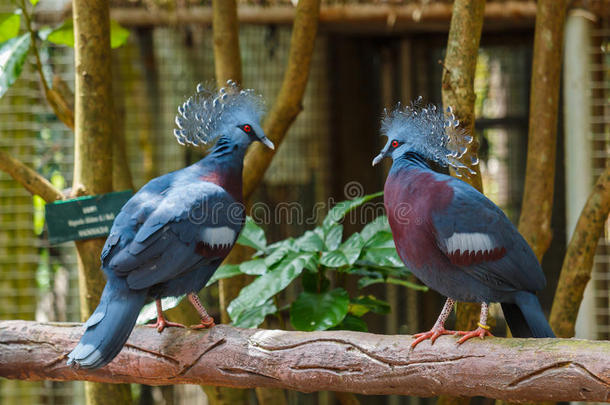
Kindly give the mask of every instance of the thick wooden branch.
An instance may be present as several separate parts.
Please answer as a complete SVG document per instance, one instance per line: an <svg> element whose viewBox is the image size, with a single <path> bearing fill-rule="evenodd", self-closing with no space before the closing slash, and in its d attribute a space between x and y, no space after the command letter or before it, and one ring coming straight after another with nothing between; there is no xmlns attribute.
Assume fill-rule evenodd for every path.
<svg viewBox="0 0 610 405"><path fill-rule="evenodd" d="M184 383L244 387L279 387L307 392L327 390L372 394L402 394L428 397L443 394L466 396L482 396L518 401L609 401L610 395L610 342L557 339L514 339L492 338L469 341L459 347L454 337L443 336L432 347L427 341L410 350L411 336L388 336L346 331L314 332L310 333L252 329L244 330L222 325L205 332L170 328L159 334L155 329L140 327L135 329L123 350L113 362L99 370L78 370L66 366L66 353L75 345L82 332L81 324L46 324L24 321L1 321L0 326L0 377L27 380L82 380L118 383L139 383L157 385Z"/></svg>
<svg viewBox="0 0 610 405"><path fill-rule="evenodd" d="M603 232L610 210L610 168L606 168L597 181L582 211L566 252L551 312L550 323L557 336L564 337L574 337L576 319L584 293L585 288L590 279L596 250L600 236Z"/></svg>
<svg viewBox="0 0 610 405"><path fill-rule="evenodd" d="M63 199L62 193L49 182L46 178L27 166L19 160L0 150L0 169L8 174L19 183L27 190L34 195L38 195L47 202Z"/></svg>
<svg viewBox="0 0 610 405"><path fill-rule="evenodd" d="M266 135L274 142L277 150L293 122L302 109L302 100L308 79L317 30L320 6L320 0L300 0L296 8L296 14L291 39L289 56L281 88L277 97L263 124ZM259 143L255 143L250 147L244 161L244 173L243 188L244 198L246 201L261 181L275 153Z"/></svg>
<svg viewBox="0 0 610 405"><path fill-rule="evenodd" d="M535 31L529 118L528 148L524 191L521 215L519 222L519 231L527 241L540 261L551 243L552 233L551 228L557 135L557 123L562 57L564 24L567 5L566 0L540 0L537 4L537 11Z"/></svg>
<svg viewBox="0 0 610 405"><path fill-rule="evenodd" d="M471 166L472 159L478 155L479 142L474 131L475 113L475 105L474 80L484 17L486 7L485 0L456 0L453 5L453 10L447 44L447 49L443 67L442 84L441 91L444 108L451 106L456 117L460 121L460 127L475 138L461 161L474 170L476 174L461 178L483 194L483 185L479 164ZM470 330L475 328L479 319L480 305L473 303L460 302L456 308L457 317L455 326L457 330ZM470 399L443 395L439 397L436 405L460 405L469 403ZM456 175L455 171L451 170L451 174Z"/></svg>
<svg viewBox="0 0 610 405"><path fill-rule="evenodd" d="M241 62L239 46L237 11L235 0L213 0L213 38L215 70L217 86L221 87L225 85L226 81L230 79L238 83L242 82Z"/></svg>

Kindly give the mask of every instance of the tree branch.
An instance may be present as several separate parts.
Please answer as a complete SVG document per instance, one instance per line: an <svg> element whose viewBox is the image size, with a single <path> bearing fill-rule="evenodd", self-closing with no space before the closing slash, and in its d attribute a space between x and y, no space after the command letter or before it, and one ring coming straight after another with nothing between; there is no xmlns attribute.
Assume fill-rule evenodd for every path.
<svg viewBox="0 0 610 405"><path fill-rule="evenodd" d="M585 288L590 279L596 249L600 237L602 233L610 211L610 167L606 169L598 179L581 213L566 252L550 316L550 324L557 335L561 337L574 337L576 319L584 293Z"/></svg>
<svg viewBox="0 0 610 405"><path fill-rule="evenodd" d="M275 143L276 151L285 136L288 129L302 109L301 103L307 83L317 30L320 6L320 0L300 0L297 6L295 20L291 40L289 57L281 88L277 98L265 121L264 126L265 133ZM255 143L250 148L245 158L244 165L244 181L243 186L244 200L248 200L249 197L261 181L275 153L259 143Z"/></svg>
<svg viewBox="0 0 610 405"><path fill-rule="evenodd" d="M452 14L442 77L442 99L444 108L451 106L456 117L460 123L460 127L473 136L473 141L462 160L467 166L471 166L472 158L477 156L479 146L479 142L474 130L475 115L474 106L475 102L474 83L475 74L485 9L485 0L456 0L453 5L453 10ZM470 330L474 329L479 318L480 304L461 302L456 307L456 313L457 317L455 326L457 330ZM482 179L479 164L471 167L477 173L462 179L483 193ZM470 399L444 395L439 397L436 405L460 405L469 403ZM451 170L453 176L456 172Z"/></svg>
<svg viewBox="0 0 610 405"><path fill-rule="evenodd" d="M38 195L44 200L49 203L54 201L63 199L64 197L60 191L51 184L48 180L38 173L7 153L0 150L0 170L6 172L31 193L34 195Z"/></svg>
<svg viewBox="0 0 610 405"><path fill-rule="evenodd" d="M451 106L456 117L460 123L460 127L473 136L474 140L462 160L469 167L472 158L477 156L479 144L474 132L475 115L474 110L475 99L474 86L474 81L485 8L485 0L455 0L453 7L453 11L442 78L442 99L444 108ZM483 193L480 169L478 164L472 167L476 174L463 180L467 182Z"/></svg>
<svg viewBox="0 0 610 405"><path fill-rule="evenodd" d="M536 20L530 101L528 145L525 184L519 229L540 261L550 244L552 236L551 220L553 201L557 129L557 120L562 59L563 37L566 7L566 0L539 0L537 4L537 15Z"/></svg>
<svg viewBox="0 0 610 405"><path fill-rule="evenodd" d="M106 0L73 0L73 19L75 43L75 122L73 195L91 195L111 192L113 188L113 121L114 117L112 86L109 6ZM105 241L101 238L75 241L78 263L80 310L82 320L87 319L94 311L98 303L105 284L105 280L100 269L100 254ZM101 405L110 403L115 405L132 404L130 386L113 386L97 384L85 384L86 404L91 405Z"/></svg>
<svg viewBox="0 0 610 405"><path fill-rule="evenodd" d="M140 383L158 385L183 383L218 385L238 387L279 387L308 392L323 390L345 391L366 394L401 394L427 397L442 394L469 396L479 395L518 401L534 400L573 401L607 401L610 397L610 342L555 339L514 339L488 338L483 341L472 340L458 347L453 337L442 337L431 347L427 342L410 351L411 336L388 336L346 331L318 332L313 333L250 329L244 330L222 325L205 332L167 329L161 334L150 328L137 326L120 355L107 366L97 370L72 369L66 365L66 352L75 345L83 332L80 324L44 324L26 321L0 321L0 377L27 380L81 380L118 383Z"/></svg>
<svg viewBox="0 0 610 405"><path fill-rule="evenodd" d="M237 9L235 0L213 0L213 33L214 55L216 80L218 88L224 86L227 80L231 79L240 84L242 80L241 61L239 46Z"/></svg>
<svg viewBox="0 0 610 405"><path fill-rule="evenodd" d="M44 92L46 100L52 108L56 115L66 126L72 130L74 130L74 112L70 105L70 103L64 99L64 94L61 93L52 88L50 88L44 75L40 56L37 45L37 35L31 24L31 17L27 9L25 0L21 0L19 6L24 17L25 25L31 37L31 46L36 62L35 66L39 76Z"/></svg>

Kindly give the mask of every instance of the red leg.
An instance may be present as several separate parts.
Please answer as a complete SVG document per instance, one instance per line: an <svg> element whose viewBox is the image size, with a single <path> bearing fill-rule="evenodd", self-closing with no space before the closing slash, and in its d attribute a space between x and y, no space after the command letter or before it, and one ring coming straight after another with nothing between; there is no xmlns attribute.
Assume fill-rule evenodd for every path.
<svg viewBox="0 0 610 405"><path fill-rule="evenodd" d="M458 345L473 337L478 337L482 339L486 336L494 337L489 331L490 327L486 325L488 314L488 303L482 303L481 310L480 320L478 323L478 328L472 331L460 331L456 334L463 336L458 341Z"/></svg>
<svg viewBox="0 0 610 405"><path fill-rule="evenodd" d="M201 329L210 328L215 326L214 320L207 312L201 303L198 297L195 293L189 293L188 298L197 311L200 316L201 320L201 324L191 326L192 329Z"/></svg>
<svg viewBox="0 0 610 405"><path fill-rule="evenodd" d="M431 346L437 338L443 335L451 334L452 335L456 333L455 331L447 330L444 328L444 324L452 309L455 302L452 299L448 298L435 324L431 330L427 332L419 333L414 335L415 341L411 345L412 349L424 340L429 339L431 340Z"/></svg>
<svg viewBox="0 0 610 405"><path fill-rule="evenodd" d="M165 327L180 327L184 328L185 326L181 324L177 323L170 322L165 319L163 315L161 302L160 298L156 300L157 314L157 319L156 323L145 325L148 327L152 327L157 328L158 332L161 333Z"/></svg>

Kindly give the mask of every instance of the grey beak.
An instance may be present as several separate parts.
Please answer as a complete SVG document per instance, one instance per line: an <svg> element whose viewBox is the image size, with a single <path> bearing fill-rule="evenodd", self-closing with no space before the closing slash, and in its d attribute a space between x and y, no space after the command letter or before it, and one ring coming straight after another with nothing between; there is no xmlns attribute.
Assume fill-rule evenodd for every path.
<svg viewBox="0 0 610 405"><path fill-rule="evenodd" d="M384 157L384 153L382 152L374 158L372 162L372 166L374 166L378 164Z"/></svg>
<svg viewBox="0 0 610 405"><path fill-rule="evenodd" d="M267 137L263 135L259 139L261 143L262 143L270 149L273 150L275 149L274 145Z"/></svg>

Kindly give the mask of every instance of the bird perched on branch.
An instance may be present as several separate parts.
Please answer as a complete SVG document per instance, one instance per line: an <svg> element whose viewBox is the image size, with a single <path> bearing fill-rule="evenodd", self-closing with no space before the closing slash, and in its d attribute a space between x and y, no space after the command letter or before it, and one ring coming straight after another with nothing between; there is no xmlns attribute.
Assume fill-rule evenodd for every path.
<svg viewBox="0 0 610 405"><path fill-rule="evenodd" d="M455 169L457 173L475 174L470 167L460 162L473 138L458 128L459 123L448 108L447 115L433 105L421 106L420 99L406 108L398 107L383 118L382 131L388 138L383 150L373 161L373 166L386 157L392 157L393 163L384 187L384 202L397 251L406 266L426 285L448 297L440 316L430 331L416 335L412 348L427 338L433 342L440 336L446 334L459 334L461 343L473 337L491 336L487 324L489 302L500 302L509 327L514 337L555 337L543 313L535 293L545 287L546 281L538 260L525 240L501 210L480 192L461 180L432 170L430 162ZM445 330L444 324L456 301L478 302L482 305L478 329L467 332ZM476 158L470 163L477 164Z"/></svg>
<svg viewBox="0 0 610 405"><path fill-rule="evenodd" d="M107 280L99 305L85 324L86 329L79 343L69 355L68 363L82 368L96 368L104 366L119 353L135 324L140 310L148 299L157 300L158 319L155 325L161 333L164 327L181 325L168 322L163 317L160 298L186 294L202 319L198 329L213 326L215 321L207 313L196 294L207 282L234 245L245 219L242 201L242 175L243 161L246 150L253 141L260 141L273 150L273 144L265 135L260 125L263 108L262 98L252 90L240 90L234 82L230 81L217 92L211 92L199 85L196 94L179 107L174 134L181 145L211 145L211 150L202 160L188 167L153 179L138 191L124 206L116 218L101 254L102 267Z"/></svg>

